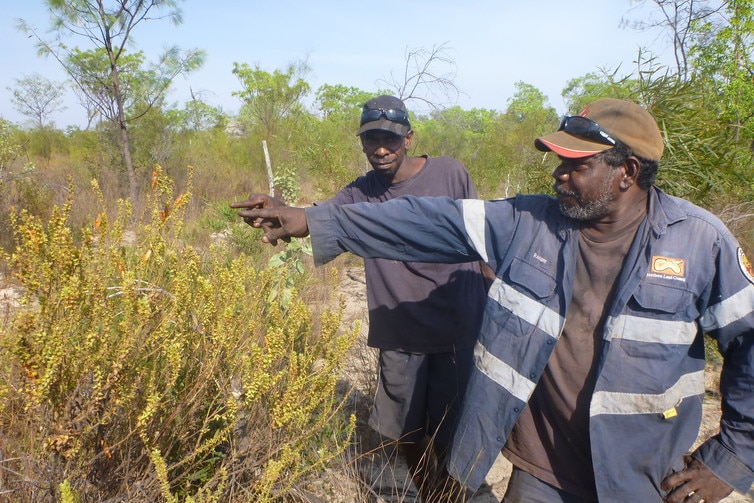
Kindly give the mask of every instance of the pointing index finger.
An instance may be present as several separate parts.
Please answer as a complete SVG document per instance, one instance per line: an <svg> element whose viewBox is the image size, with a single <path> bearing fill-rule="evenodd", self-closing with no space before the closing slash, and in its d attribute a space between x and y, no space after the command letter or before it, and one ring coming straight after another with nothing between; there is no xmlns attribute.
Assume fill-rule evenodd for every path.
<svg viewBox="0 0 754 503"><path fill-rule="evenodd" d="M240 206L238 207L247 208L238 212L239 216L246 218L261 218L278 217L274 209L259 208L253 207Z"/></svg>
<svg viewBox="0 0 754 503"><path fill-rule="evenodd" d="M230 207L233 208L251 208L259 205L259 203L251 200L252 199L248 199L244 201L239 201L230 203Z"/></svg>

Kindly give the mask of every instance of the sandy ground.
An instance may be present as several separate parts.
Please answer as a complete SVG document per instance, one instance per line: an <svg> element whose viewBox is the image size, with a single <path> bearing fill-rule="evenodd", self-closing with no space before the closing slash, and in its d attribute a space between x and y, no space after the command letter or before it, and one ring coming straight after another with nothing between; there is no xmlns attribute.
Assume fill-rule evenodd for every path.
<svg viewBox="0 0 754 503"><path fill-rule="evenodd" d="M356 400L361 401L358 420L363 451L358 456L358 470L371 503L405 503L417 501L415 486L411 483L404 461L392 450L381 451L372 449L379 443L367 425L368 407L376 385L376 352L366 346L367 308L363 267L348 267L343 270L340 289L345 301L344 325L361 321L361 335L352 351L345 378L355 391ZM511 468L510 463L499 455L496 463L487 475L483 491L472 498L471 503L499 503L505 491ZM705 415L699 442L716 431L719 420L719 400L710 394L704 404ZM754 488L746 495L735 493L725 499L723 503L754 503ZM714 387L715 378L711 376L710 382Z"/></svg>

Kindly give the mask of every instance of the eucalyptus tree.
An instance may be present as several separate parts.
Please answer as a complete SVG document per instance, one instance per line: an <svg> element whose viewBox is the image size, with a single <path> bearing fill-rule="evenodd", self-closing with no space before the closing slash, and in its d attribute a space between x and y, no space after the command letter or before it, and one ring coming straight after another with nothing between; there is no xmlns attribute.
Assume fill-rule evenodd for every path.
<svg viewBox="0 0 754 503"><path fill-rule="evenodd" d="M242 120L253 126L261 126L263 136L268 139L278 133L282 122L286 119L299 115L305 110L302 100L310 92L310 86L303 78L309 71L308 65L304 62L293 63L288 65L285 70L276 69L271 73L264 70L258 65L252 67L245 63L234 62L232 72L238 79L242 87L240 91L234 91L232 95L238 97L242 103L240 114Z"/></svg>
<svg viewBox="0 0 754 503"><path fill-rule="evenodd" d="M245 63L234 62L232 72L238 79L243 89L231 93L240 99L242 103L239 113L239 121L247 137L251 166L265 166L271 187L276 176L271 173L286 172L289 180L295 179L294 171L298 171L297 146L313 126L314 117L306 110L302 100L308 95L310 88L304 77L310 70L306 62L291 63L284 70L276 69L271 73L264 70L257 64L252 67Z"/></svg>
<svg viewBox="0 0 754 503"><path fill-rule="evenodd" d="M169 47L154 64L146 65L141 52L128 53L125 46L134 44L133 32L141 22L166 19L177 25L182 22L182 14L177 6L178 0L46 0L50 15L53 39L46 39L22 19L19 28L37 39L39 53L53 57L63 67L79 91L98 113L117 128L119 147L128 178L130 199L135 204L139 195L137 174L134 165L128 125L142 117L165 96L172 81L178 76L198 69L203 63L204 53L197 49L182 51L175 47ZM82 43L87 47L81 48L67 44L68 38Z"/></svg>
<svg viewBox="0 0 754 503"><path fill-rule="evenodd" d="M62 99L65 90L62 83L50 80L36 73L16 80L16 86L12 89L8 88L12 92L11 101L15 109L21 114L31 119L37 128L42 129L51 124L51 116L56 112L65 110Z"/></svg>

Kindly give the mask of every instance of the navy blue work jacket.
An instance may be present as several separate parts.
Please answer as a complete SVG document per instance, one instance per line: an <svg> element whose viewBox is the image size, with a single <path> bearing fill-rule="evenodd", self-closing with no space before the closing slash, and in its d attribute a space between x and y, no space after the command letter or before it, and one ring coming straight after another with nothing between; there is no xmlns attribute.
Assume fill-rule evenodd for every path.
<svg viewBox="0 0 754 503"><path fill-rule="evenodd" d="M599 501L662 501L661 480L683 467L682 456L691 449L700 428L705 387L704 332L714 338L724 359L720 383L722 414L720 431L692 453L717 476L742 493L754 483L754 278L751 265L730 232L709 212L654 188L650 189L648 212L629 250L603 330L603 343L590 405L590 440ZM418 261L459 262L483 259L495 270L497 278L489 291L483 324L475 349L475 364L456 431L448 467L453 476L473 489L481 484L535 387L562 332L571 297L579 223L562 215L554 197L542 195L522 195L508 199L489 201L405 197L377 205L361 204L306 209L316 263L325 263L346 250L361 256Z"/></svg>

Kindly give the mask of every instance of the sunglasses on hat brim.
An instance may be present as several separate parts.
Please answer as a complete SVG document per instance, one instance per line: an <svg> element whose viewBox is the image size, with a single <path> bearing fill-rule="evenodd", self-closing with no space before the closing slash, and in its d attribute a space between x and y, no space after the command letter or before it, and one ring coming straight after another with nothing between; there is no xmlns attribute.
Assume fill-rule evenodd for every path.
<svg viewBox="0 0 754 503"><path fill-rule="evenodd" d="M410 127L409 117L407 112L403 110L391 109L381 109L366 109L362 111L360 125L370 122L375 121L384 116L387 120L403 124Z"/></svg>
<svg viewBox="0 0 754 503"><path fill-rule="evenodd" d="M579 115L571 116L566 115L562 119L558 131L563 131L571 135L594 141L600 143L616 146L622 143L615 138L607 131L594 121L587 117Z"/></svg>

